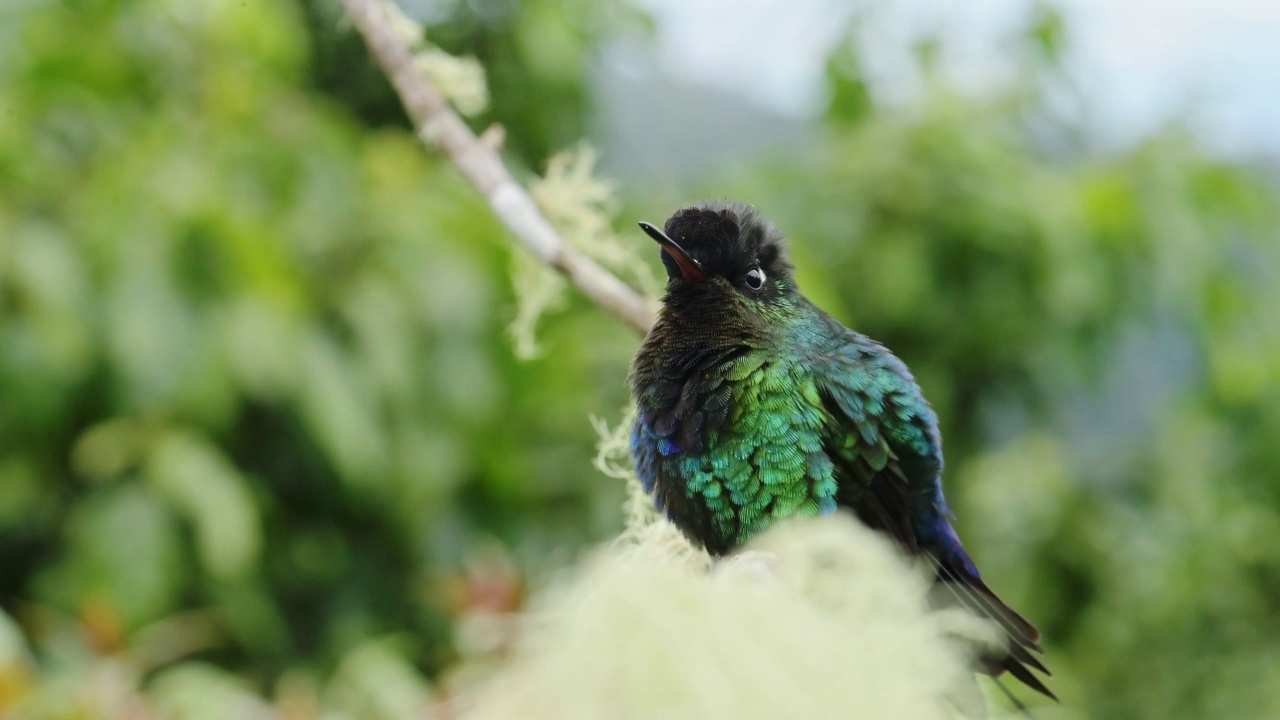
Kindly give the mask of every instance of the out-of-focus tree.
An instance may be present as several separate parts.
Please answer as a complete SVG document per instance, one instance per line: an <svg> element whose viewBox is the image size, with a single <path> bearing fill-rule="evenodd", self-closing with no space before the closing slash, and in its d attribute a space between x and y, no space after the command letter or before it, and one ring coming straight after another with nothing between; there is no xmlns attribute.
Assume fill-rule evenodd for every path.
<svg viewBox="0 0 1280 720"><path fill-rule="evenodd" d="M584 408L620 407L630 332L591 312L578 313L559 341L553 331L554 362L516 363L503 333L513 304L501 230L452 169L400 128L366 129L332 97L315 91L304 9L289 2L175 4L107 1L28 7L14 16L0 90L5 119L0 130L0 477L0 598L44 646L79 625L96 651L119 651L183 608L208 608L218 631L192 649L263 682L299 662L323 671L368 637L408 632L408 657L432 671L450 658L448 587L473 542L493 533L529 559L603 535L621 522L603 510L621 500L622 488L588 482L594 437ZM566 12L559 3L530 4L507 23L512 33L533 16ZM600 338L595 346L568 341L581 335ZM316 44L334 43L336 24Z"/></svg>

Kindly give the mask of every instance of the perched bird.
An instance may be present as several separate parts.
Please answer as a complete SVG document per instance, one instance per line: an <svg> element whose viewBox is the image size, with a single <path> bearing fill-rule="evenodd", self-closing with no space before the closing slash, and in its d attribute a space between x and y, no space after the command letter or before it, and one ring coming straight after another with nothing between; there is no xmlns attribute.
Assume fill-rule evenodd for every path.
<svg viewBox="0 0 1280 720"><path fill-rule="evenodd" d="M1042 652L1039 631L989 590L955 532L941 484L943 462L937 418L906 366L883 345L842 325L798 292L781 234L750 206L716 201L681 209L666 220L665 231L647 223L639 224L661 247L661 258L669 276L659 317L633 360L629 382L639 411L630 438L636 472L657 506L684 534L714 555L723 555L781 518L851 510L863 523L894 538L906 552L930 562L937 581L971 611L998 624L1008 638L1006 649L980 658L980 671L996 676L1005 671L1050 698L1054 696L1030 668L1049 674L1034 654Z"/></svg>

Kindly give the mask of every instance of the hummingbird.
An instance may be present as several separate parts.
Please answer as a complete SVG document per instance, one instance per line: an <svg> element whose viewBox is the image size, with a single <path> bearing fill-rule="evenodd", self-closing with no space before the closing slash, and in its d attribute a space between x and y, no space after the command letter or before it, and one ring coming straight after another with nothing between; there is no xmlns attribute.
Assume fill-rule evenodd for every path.
<svg viewBox="0 0 1280 720"><path fill-rule="evenodd" d="M1050 675L1040 660L1040 632L987 587L956 533L942 487L943 458L937 417L906 365L883 345L846 327L810 301L797 288L783 235L750 205L724 201L707 201L675 211L661 229L643 221L639 226L658 243L668 279L658 318L633 359L628 382L637 407L630 445L637 476L659 510L691 540L715 556L727 554L759 532L786 518L850 511L866 525L892 538L908 555L927 561L935 580L972 613L994 622L1006 637L1005 647L979 657L977 671L996 677L1005 672L1050 698L1057 698L1030 669Z"/></svg>

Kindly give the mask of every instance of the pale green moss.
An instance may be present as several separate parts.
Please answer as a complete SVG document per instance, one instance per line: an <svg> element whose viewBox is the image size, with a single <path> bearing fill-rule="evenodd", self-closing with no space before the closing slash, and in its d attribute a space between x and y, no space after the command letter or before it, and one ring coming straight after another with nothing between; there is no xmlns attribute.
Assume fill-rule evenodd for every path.
<svg viewBox="0 0 1280 720"><path fill-rule="evenodd" d="M532 604L513 656L491 679L476 690L463 716L472 720L554 720L650 718L909 718L923 720L983 715L983 704L957 636L972 640L986 633L980 622L958 612L933 612L926 602L928 584L885 539L846 516L832 516L788 522L760 536L742 553L717 563L654 513L633 478L627 528L622 537L594 554ZM626 420L613 432L597 421L604 437L597 464L608 476L626 476Z"/></svg>

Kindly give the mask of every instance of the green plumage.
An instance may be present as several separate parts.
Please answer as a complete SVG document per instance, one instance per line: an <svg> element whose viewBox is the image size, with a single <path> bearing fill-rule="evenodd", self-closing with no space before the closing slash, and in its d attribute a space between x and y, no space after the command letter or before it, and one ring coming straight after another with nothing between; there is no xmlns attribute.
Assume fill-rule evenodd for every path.
<svg viewBox="0 0 1280 720"><path fill-rule="evenodd" d="M686 455L679 460L681 475L691 478L685 489L686 497L704 503L712 518L716 535L740 541L766 526L771 519L795 514L810 515L834 508L836 486L830 461L826 461L821 436L823 419L816 406L808 404L801 394L778 392L778 388L807 386L816 398L816 390L797 366L765 365L761 352L743 358L742 367L754 367L754 371L730 387L730 414L725 426L705 435L706 453Z"/></svg>

